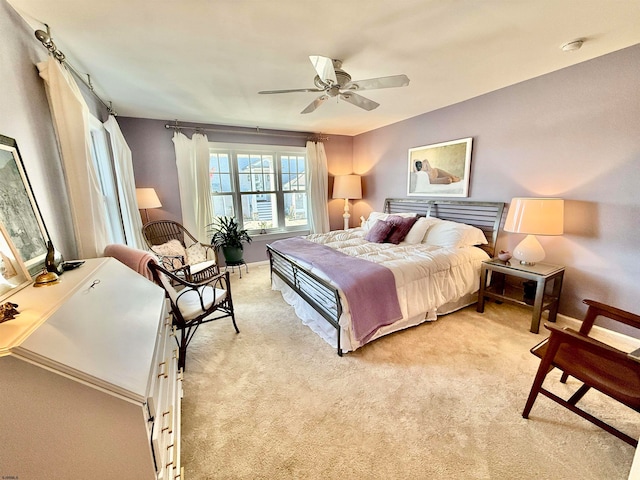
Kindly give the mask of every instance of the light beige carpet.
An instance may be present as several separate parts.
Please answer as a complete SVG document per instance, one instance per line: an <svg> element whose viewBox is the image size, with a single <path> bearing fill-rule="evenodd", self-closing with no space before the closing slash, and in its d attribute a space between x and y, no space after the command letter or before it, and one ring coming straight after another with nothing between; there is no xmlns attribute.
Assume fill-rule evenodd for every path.
<svg viewBox="0 0 640 480"><path fill-rule="evenodd" d="M387 336L343 357L300 322L278 292L270 290L268 265L251 266L249 274L233 275L233 295L240 334L236 335L229 319L201 326L188 352L184 384L182 457L186 479L609 479L627 479L635 449L540 395L528 421L520 416L538 364L528 350L545 336L529 333L530 313L525 308L489 303L483 315L471 307L429 323ZM594 392L589 392L580 404L635 437L640 435L639 415ZM559 375L553 373L553 390L564 395L578 385L572 378L565 387L557 382Z"/></svg>

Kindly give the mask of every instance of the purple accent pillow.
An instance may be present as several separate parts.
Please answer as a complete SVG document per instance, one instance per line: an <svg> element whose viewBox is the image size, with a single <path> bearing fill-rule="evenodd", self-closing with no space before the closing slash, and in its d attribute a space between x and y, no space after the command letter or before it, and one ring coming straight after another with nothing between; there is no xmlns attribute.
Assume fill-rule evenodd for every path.
<svg viewBox="0 0 640 480"><path fill-rule="evenodd" d="M378 220L373 226L367 233L364 238L366 240L373 243L384 243L387 237L391 231L394 226L392 224L382 220Z"/></svg>
<svg viewBox="0 0 640 480"><path fill-rule="evenodd" d="M417 217L403 217L392 215L387 218L385 222L392 224L393 227L386 239L386 242L394 244L398 244L404 240L404 239L418 219Z"/></svg>

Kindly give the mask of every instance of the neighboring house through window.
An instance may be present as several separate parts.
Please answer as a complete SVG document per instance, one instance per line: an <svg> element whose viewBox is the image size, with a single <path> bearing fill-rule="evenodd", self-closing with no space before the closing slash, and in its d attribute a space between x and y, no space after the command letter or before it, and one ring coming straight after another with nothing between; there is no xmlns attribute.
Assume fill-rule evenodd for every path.
<svg viewBox="0 0 640 480"><path fill-rule="evenodd" d="M214 216L234 216L243 227L251 232L264 230L268 232L308 230L308 212L306 150L302 147L296 147L210 143L210 174L213 210Z"/></svg>

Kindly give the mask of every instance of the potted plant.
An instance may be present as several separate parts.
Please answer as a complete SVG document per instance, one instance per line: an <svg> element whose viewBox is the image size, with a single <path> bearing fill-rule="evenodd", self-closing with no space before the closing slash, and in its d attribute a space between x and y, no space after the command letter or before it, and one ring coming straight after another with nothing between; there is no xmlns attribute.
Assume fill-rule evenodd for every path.
<svg viewBox="0 0 640 480"><path fill-rule="evenodd" d="M243 263L243 243L251 243L252 239L248 234L246 229L240 229L236 220L232 217L217 217L208 227L213 233L211 240L211 244L216 248L221 248L227 265L230 265Z"/></svg>

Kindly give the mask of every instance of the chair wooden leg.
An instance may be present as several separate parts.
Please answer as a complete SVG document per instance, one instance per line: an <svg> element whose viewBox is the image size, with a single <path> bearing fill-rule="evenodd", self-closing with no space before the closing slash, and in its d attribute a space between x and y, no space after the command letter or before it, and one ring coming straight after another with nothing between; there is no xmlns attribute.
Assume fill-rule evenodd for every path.
<svg viewBox="0 0 640 480"><path fill-rule="evenodd" d="M524 409L522 415L523 418L528 418L529 414L531 410L548 372L548 369L545 365L544 369L542 363L541 364L535 378L532 386Z"/></svg>
<svg viewBox="0 0 640 480"><path fill-rule="evenodd" d="M178 369L184 371L185 371L186 359L186 354L188 342L187 341L187 335L184 329L180 329L180 339L176 338L178 342Z"/></svg>
<svg viewBox="0 0 640 480"><path fill-rule="evenodd" d="M582 399L585 394L589 391L591 387L583 384L570 398L567 402L572 405L575 405L578 401Z"/></svg>
<svg viewBox="0 0 640 480"><path fill-rule="evenodd" d="M634 447L638 447L638 441L594 416L579 408L549 391L544 389L540 389L540 393L541 393L557 403L590 422Z"/></svg>

